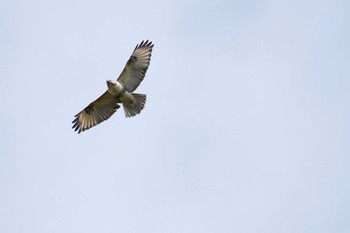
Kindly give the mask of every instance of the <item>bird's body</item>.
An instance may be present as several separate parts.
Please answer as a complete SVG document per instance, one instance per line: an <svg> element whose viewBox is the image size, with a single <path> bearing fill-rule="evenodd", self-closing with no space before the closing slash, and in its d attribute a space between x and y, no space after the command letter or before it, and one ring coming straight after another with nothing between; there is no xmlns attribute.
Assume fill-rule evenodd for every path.
<svg viewBox="0 0 350 233"><path fill-rule="evenodd" d="M101 96L90 104L75 116L73 123L73 128L80 133L106 120L110 117L120 108L119 103L123 105L126 118L127 117L131 117L140 113L145 106L146 98L145 94L132 93L139 86L145 75L149 65L153 46L152 42L147 41L143 41L138 45L137 45L119 77L116 81L112 80L107 80L107 91Z"/></svg>

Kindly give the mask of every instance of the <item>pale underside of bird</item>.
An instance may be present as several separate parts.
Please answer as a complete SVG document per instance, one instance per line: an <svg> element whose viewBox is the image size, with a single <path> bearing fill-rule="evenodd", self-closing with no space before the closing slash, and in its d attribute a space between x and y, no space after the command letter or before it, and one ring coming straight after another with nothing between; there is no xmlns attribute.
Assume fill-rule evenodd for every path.
<svg viewBox="0 0 350 233"><path fill-rule="evenodd" d="M94 126L108 119L120 108L119 104L123 104L124 112L126 117L132 117L140 113L144 108L146 100L146 95L144 94L133 93L134 91L139 85L144 78L150 63L151 55L154 44L150 41L143 41L136 46L133 52L120 75L116 81L112 80L107 80L107 91L76 115L73 121L73 129L79 133L89 129Z"/></svg>

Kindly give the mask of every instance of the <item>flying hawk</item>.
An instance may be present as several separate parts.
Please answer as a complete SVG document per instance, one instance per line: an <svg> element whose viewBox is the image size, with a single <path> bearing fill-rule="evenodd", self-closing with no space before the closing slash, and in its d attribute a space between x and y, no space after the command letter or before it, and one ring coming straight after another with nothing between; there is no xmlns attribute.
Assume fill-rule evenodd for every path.
<svg viewBox="0 0 350 233"><path fill-rule="evenodd" d="M145 75L150 63L151 55L154 44L150 41L142 41L142 42L136 46L132 54L126 64L122 72L116 81L112 80L107 80L107 91L76 115L73 121L73 129L79 133L89 129L94 126L110 118L120 107L119 103L123 104L124 112L126 117L132 117L140 113L145 106L146 98L145 94L132 93L139 85L145 76Z"/></svg>

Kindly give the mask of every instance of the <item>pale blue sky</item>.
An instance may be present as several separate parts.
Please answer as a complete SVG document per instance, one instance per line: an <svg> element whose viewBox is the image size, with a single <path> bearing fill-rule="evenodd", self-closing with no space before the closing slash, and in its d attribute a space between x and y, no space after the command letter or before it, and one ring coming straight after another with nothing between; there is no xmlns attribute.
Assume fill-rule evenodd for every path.
<svg viewBox="0 0 350 233"><path fill-rule="evenodd" d="M350 124L349 95L350 83L350 3L346 1L181 1L132 1L128 2L108 1L30 1L0 0L0 7L0 132L0 232L13 233L79 232L128 233L241 233L350 232ZM155 45L149 71L137 91L149 95L143 113L129 120L124 117L123 111L119 111L109 120L79 135L71 129L73 116L106 90L106 80L117 78L136 44L145 39L151 39Z"/></svg>

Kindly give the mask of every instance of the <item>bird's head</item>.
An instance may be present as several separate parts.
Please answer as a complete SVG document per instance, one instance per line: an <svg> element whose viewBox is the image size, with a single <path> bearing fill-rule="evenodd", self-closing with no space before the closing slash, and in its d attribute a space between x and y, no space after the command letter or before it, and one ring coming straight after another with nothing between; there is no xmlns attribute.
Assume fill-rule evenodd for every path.
<svg viewBox="0 0 350 233"><path fill-rule="evenodd" d="M116 81L112 80L107 80L106 82L108 87L109 86L116 85Z"/></svg>

